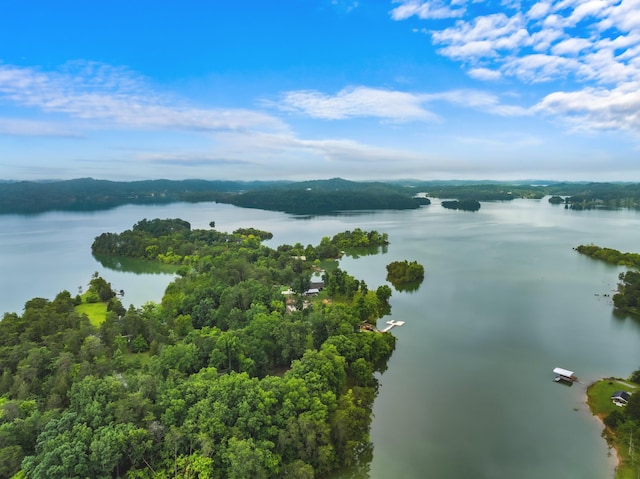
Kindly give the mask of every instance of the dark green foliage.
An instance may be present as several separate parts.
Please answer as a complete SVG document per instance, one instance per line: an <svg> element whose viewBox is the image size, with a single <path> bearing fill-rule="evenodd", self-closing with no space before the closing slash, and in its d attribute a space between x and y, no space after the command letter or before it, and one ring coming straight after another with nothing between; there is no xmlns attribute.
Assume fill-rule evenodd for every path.
<svg viewBox="0 0 640 479"><path fill-rule="evenodd" d="M627 404L624 409L624 414L626 419L633 421L637 424L640 423L640 394L636 393L631 395Z"/></svg>
<svg viewBox="0 0 640 479"><path fill-rule="evenodd" d="M554 203L560 195L568 197L564 202L570 205L572 209L611 208L638 208L640 204L640 185L636 183L565 183L543 182L548 184L543 185L505 184L486 182L474 184L461 184L455 184L455 182L416 182L411 185L421 191L427 191L430 197L447 198L455 198L459 200L470 199L481 201L510 200L516 198L535 198L540 199L547 195L555 196Z"/></svg>
<svg viewBox="0 0 640 479"><path fill-rule="evenodd" d="M379 233L375 230L369 231L364 231L357 227L354 231L347 231L334 235L330 242L332 245L341 250L353 248L365 248L375 246L384 246L389 244L388 235L385 233Z"/></svg>
<svg viewBox="0 0 640 479"><path fill-rule="evenodd" d="M634 267L640 267L640 254L634 253L622 253L617 250L609 248L604 248L592 244L588 245L579 245L575 250L592 258L600 260L612 264Z"/></svg>
<svg viewBox="0 0 640 479"><path fill-rule="evenodd" d="M477 211L481 208L480 202L474 199L465 199L461 200L445 200L441 203L444 208L449 209L468 211Z"/></svg>
<svg viewBox="0 0 640 479"><path fill-rule="evenodd" d="M339 211L356 210L401 209L414 209L419 207L421 203L413 197L415 191L399 186L376 182L360 183L335 178L330 180L309 181L290 184L285 184L259 190L246 191L241 194L221 196L217 201L245 207L279 211L295 214L331 214Z"/></svg>
<svg viewBox="0 0 640 479"><path fill-rule="evenodd" d="M410 262L406 260L402 261L396 261L391 263L386 266L387 272L387 281L391 282L397 289L405 285L419 284L424 278L424 267L415 261Z"/></svg>
<svg viewBox="0 0 640 479"><path fill-rule="evenodd" d="M96 272L93 277L90 281L89 286L87 293L87 302L97 302L95 301L90 301L89 297L94 298L92 297L96 296L100 302L108 302L115 297L116 293L112 288L110 283L98 276L98 273Z"/></svg>
<svg viewBox="0 0 640 479"><path fill-rule="evenodd" d="M640 369L638 369L633 372L629 378L630 381L640 384Z"/></svg>
<svg viewBox="0 0 640 479"><path fill-rule="evenodd" d="M555 195L551 197L548 200L550 204L561 204L565 202L563 198L559 196Z"/></svg>
<svg viewBox="0 0 640 479"><path fill-rule="evenodd" d="M260 230L253 228L241 228L234 231L233 234L241 237L245 237L252 236L260 238L262 240L268 240L273 238L273 234L269 232Z"/></svg>
<svg viewBox="0 0 640 479"><path fill-rule="evenodd" d="M628 313L637 315L640 314L640 272L634 271L629 271L619 274L618 292L613 295L613 303L616 309ZM622 265L638 268L640 268L640 254L634 253L622 253L617 250L609 248L604 248L592 244L588 245L581 245L575 248L575 250L592 258L607 262L611 264Z"/></svg>
<svg viewBox="0 0 640 479"><path fill-rule="evenodd" d="M638 315L640 312L640 272L632 271L628 271L624 273L620 273L619 278L621 282L618 285L618 292L613 297L614 306L618 309L625 312Z"/></svg>
<svg viewBox="0 0 640 479"><path fill-rule="evenodd" d="M428 191L428 196L439 198L455 198L459 200L500 201L511 200L518 197L535 198L541 198L545 194L543 189L527 186L522 186L498 184L476 184L458 185L450 183L445 185L441 182L435 183L424 182L426 183L418 183L415 187L420 189L420 191Z"/></svg>
<svg viewBox="0 0 640 479"><path fill-rule="evenodd" d="M135 257L182 263L185 271L167 288L161 304L124 308L105 280L94 274L88 292L107 304L108 314L98 330L74 310L76 299L64 291L51 301L37 297L26 303L23 315L6 314L0 325L0 479L21 471L32 478L193 477L319 478L345 467L364 467L372 459L369 432L372 405L378 388L374 372L383 370L396 345L394 335L359 331L362 321L373 322L387 312L391 289L384 285L375 290L339 269L326 274L332 298L326 305L319 301L289 313L281 291L287 284L302 292L307 286L315 265L299 257L318 258L317 247L296 245L270 249L260 243L271 234L248 227L230 234L192 229L183 220L143 220L121 235L104 234L93 244ZM342 246L365 241L377 243L386 241L386 235L358 230L337 235Z"/></svg>
<svg viewBox="0 0 640 479"><path fill-rule="evenodd" d="M170 234L182 232L183 233L188 232L192 229L189 222L179 219L153 219L151 221L144 219L134 225L132 229L134 231L139 231L144 232L156 237L170 235Z"/></svg>
<svg viewBox="0 0 640 479"><path fill-rule="evenodd" d="M87 211L111 208L125 204L157 204L181 201L215 201L216 197L227 192L236 192L264 186L262 182L245 182L186 180L181 181L155 180L128 182L116 182L84 178L64 181L38 182L25 181L0 183L0 213L35 213L52 210L72 210Z"/></svg>
<svg viewBox="0 0 640 479"><path fill-rule="evenodd" d="M604 424L611 429L615 429L625 420L624 415L620 410L614 410L604 418Z"/></svg>
<svg viewBox="0 0 640 479"><path fill-rule="evenodd" d="M299 182L241 182L192 180L176 181L162 180L127 182L112 182L86 178L65 181L43 182L0 182L0 213L34 213L58 209L75 210L93 210L111 208L124 204L154 204L181 201L215 201L248 207L282 211L300 214L327 214L344 210L399 209L415 208L429 203L428 198L415 197L416 192L427 192L431 197L481 201L506 200L517 198L541 198L547 195L568 196L566 202L574 209L640 207L640 186L630 183L553 183L542 185L482 182L425 182L419 181L371 182L361 183L339 179Z"/></svg>
<svg viewBox="0 0 640 479"><path fill-rule="evenodd" d="M55 209L78 210L93 210L111 208L124 204L152 204L182 201L214 201L248 207L290 212L300 214L325 214L337 211L360 209L407 209L419 207L424 201L413 198L415 191L401 186L381 183L360 183L337 179L295 183L287 182L236 182L193 180L175 181L163 180L128 182L103 181L88 178L72 180L41 183L35 182L0 183L0 213L36 213Z"/></svg>

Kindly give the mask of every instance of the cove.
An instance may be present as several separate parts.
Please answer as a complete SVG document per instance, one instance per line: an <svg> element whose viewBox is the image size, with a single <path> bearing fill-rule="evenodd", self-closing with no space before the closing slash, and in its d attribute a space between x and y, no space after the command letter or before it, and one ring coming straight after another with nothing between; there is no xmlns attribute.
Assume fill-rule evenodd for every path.
<svg viewBox="0 0 640 479"><path fill-rule="evenodd" d="M613 473L599 424L589 413L584 403L585 386L592 380L608 375L625 377L640 366L640 328L636 320L613 316L609 294L615 287L620 268L593 261L571 250L579 244L593 243L626 251L639 251L635 239L640 235L640 215L634 211L571 211L550 205L546 200L518 200L501 203L484 203L477 213L446 210L437 202L420 210L364 212L334 216L301 218L279 213L202 203L155 206L128 206L92 213L49 213L33 216L0 216L0 255L5 272L0 287L0 311L21 311L24 301L37 296L51 298L64 288L74 293L96 270L117 289L125 289L124 305L159 301L173 274L112 269L92 257L89 244L102 232L120 232L141 219L181 217L201 229L215 220L217 229L229 231L239 227L255 227L273 232L271 243L318 243L321 237L357 227L388 233L391 244L382 254L341 260L341 267L373 288L385 282L385 265L395 260L415 260L425 266L425 280L418 291L392 294L392 319L407 321L403 327L394 329L399 344L382 377L371 433L375 447L368 477L439 478L542 478L555 477L600 479ZM576 371L581 382L569 388L554 384L552 370L556 365Z"/></svg>

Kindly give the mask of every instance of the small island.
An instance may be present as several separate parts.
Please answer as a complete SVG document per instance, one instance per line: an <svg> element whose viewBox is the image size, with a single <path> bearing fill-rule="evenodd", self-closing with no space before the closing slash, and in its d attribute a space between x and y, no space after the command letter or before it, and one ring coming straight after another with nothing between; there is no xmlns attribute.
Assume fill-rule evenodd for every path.
<svg viewBox="0 0 640 479"><path fill-rule="evenodd" d="M468 211L474 212L479 210L481 206L480 202L476 200L470 199L465 199L461 200L443 200L441 204L444 208L449 209Z"/></svg>
<svg viewBox="0 0 640 479"><path fill-rule="evenodd" d="M417 290L424 278L424 267L415 261L405 261L394 261L386 266L387 271L387 275L386 279L399 291L412 291Z"/></svg>

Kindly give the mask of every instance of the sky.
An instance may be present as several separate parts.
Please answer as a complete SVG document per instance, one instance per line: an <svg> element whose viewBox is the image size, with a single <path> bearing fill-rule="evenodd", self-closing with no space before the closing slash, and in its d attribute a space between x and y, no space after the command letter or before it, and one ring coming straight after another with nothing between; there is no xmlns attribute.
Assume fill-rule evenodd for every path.
<svg viewBox="0 0 640 479"><path fill-rule="evenodd" d="M414 179L640 181L640 0L401 0L155 1L0 0L0 180L70 179L84 177L123 181L148 179L301 180L340 177L353 180Z"/></svg>

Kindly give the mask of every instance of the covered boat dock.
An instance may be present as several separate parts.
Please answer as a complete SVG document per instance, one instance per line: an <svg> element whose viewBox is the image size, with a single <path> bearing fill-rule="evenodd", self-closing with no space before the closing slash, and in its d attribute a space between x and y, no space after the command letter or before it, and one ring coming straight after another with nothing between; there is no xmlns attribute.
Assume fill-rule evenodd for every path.
<svg viewBox="0 0 640 479"><path fill-rule="evenodd" d="M577 381L578 378L576 377L574 372L559 367L553 368L553 372L556 376L554 380L555 382L563 381L572 382Z"/></svg>

